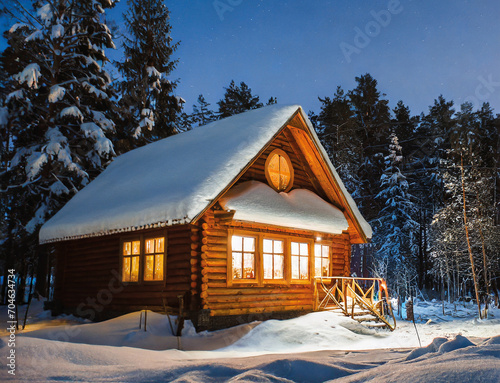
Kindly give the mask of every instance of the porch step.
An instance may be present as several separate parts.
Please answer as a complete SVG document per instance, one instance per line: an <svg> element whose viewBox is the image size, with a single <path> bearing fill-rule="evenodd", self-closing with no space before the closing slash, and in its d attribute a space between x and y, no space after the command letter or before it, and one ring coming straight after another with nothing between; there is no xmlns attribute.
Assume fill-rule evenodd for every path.
<svg viewBox="0 0 500 383"><path fill-rule="evenodd" d="M381 322L362 322L363 326L371 328L386 328L388 327L385 323Z"/></svg>
<svg viewBox="0 0 500 383"><path fill-rule="evenodd" d="M388 326L384 323L379 321L379 319L371 313L371 312L356 305L354 309L354 314L349 309L349 317L353 316L353 319L367 327L374 328L384 328ZM328 310L336 313L343 314L343 310L336 306L330 306L325 308Z"/></svg>
<svg viewBox="0 0 500 383"><path fill-rule="evenodd" d="M371 314L370 311L365 310L357 307L355 307L354 316L360 316L367 315ZM343 315L343 310L341 309L337 306L328 306L324 309L337 313L342 313ZM349 315L350 317L351 313L349 310Z"/></svg>
<svg viewBox="0 0 500 383"><path fill-rule="evenodd" d="M360 316L353 318L357 321L361 323L372 322L377 322L378 320L378 318L372 315L362 315L364 316Z"/></svg>
<svg viewBox="0 0 500 383"><path fill-rule="evenodd" d="M379 278L360 278L350 277L333 276L329 277L315 277L315 295L317 298L317 303L316 310L326 310L347 316L352 318L366 327L377 328L387 328L393 331L396 325L396 321L394 315L390 306L387 307L387 302L390 302L385 281Z"/></svg>
<svg viewBox="0 0 500 383"><path fill-rule="evenodd" d="M354 311L353 315L355 316L353 317L358 317L356 320L360 319L359 317L370 316L372 317L372 315L370 311L365 310L361 311L361 310L359 311Z"/></svg>

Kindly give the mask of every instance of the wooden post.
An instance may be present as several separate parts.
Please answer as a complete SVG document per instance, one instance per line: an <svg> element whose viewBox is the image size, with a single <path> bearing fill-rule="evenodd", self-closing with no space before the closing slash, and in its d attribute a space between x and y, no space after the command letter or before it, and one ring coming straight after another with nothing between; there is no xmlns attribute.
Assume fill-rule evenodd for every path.
<svg viewBox="0 0 500 383"><path fill-rule="evenodd" d="M348 312L347 305L347 294L345 284L346 284L344 279L342 277L342 290L344 298L344 306L346 314Z"/></svg>
<svg viewBox="0 0 500 383"><path fill-rule="evenodd" d="M145 310L144 321L144 330L146 333L147 329L147 309Z"/></svg>
<svg viewBox="0 0 500 383"><path fill-rule="evenodd" d="M318 310L319 296L318 294L317 283L316 279L313 278L314 291L313 296L313 310L316 311Z"/></svg>
<svg viewBox="0 0 500 383"><path fill-rule="evenodd" d="M184 323L183 311L184 309L184 302L183 295L178 295L179 303L179 314L177 322L178 322L176 336L179 337L181 336L182 331Z"/></svg>

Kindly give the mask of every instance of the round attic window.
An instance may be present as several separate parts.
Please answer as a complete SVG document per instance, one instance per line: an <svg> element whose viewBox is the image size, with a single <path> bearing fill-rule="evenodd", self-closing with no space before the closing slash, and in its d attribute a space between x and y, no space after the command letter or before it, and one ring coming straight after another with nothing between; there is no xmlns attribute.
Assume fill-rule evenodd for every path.
<svg viewBox="0 0 500 383"><path fill-rule="evenodd" d="M266 161L265 168L265 172L268 183L278 192L286 191L290 190L293 184L293 168L290 160L287 154L282 149L276 149L271 152Z"/></svg>

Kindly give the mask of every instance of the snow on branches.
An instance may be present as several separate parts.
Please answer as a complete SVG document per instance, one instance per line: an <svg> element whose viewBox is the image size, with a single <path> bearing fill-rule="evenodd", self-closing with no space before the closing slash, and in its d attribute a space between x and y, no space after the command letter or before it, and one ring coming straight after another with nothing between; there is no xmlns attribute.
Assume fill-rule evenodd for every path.
<svg viewBox="0 0 500 383"><path fill-rule="evenodd" d="M29 88L38 89L38 81L41 74L40 70L40 66L36 63L31 63L26 66L23 71L12 77L17 80L18 80L20 84L26 83Z"/></svg>
<svg viewBox="0 0 500 383"><path fill-rule="evenodd" d="M18 202L31 207L31 211L18 218L30 232L56 211L67 198L62 196L75 192L89 182L90 178L98 174L115 155L111 139L115 129L112 115L114 94L110 86L111 77L103 67L107 61L105 48L114 48L111 33L102 14L114 4L112 0L56 0L52 1L33 1L34 12L25 11L19 17L20 21L12 26L6 36L9 47L2 58L4 66L13 80L7 89L5 103L13 137L13 157L9 171L9 184L30 187L31 193L23 193L24 200Z"/></svg>

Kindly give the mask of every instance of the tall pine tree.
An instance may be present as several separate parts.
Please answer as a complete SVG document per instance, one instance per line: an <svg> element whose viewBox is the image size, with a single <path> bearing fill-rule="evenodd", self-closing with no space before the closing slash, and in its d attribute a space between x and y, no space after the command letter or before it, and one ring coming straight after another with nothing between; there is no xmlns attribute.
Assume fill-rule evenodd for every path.
<svg viewBox="0 0 500 383"><path fill-rule="evenodd" d="M114 47L111 34L104 21L104 10L113 6L113 0L68 0L38 1L32 0L33 11L29 11L20 5L20 14L14 7L18 2L13 2L13 8L7 8L12 18L18 20L5 35L8 45L1 57L2 66L11 80L5 101L8 111L8 123L12 155L2 183L6 201L9 205L7 217L9 242L2 249L9 266L17 264L22 278L28 268L35 269L37 261L43 263L44 258L38 255L38 229L51 216L76 192L97 175L114 155L113 145L109 138L113 135L115 123L107 115L113 107L113 93L109 86L111 78L103 67L107 60L104 49ZM43 282L44 276L39 274L39 280Z"/></svg>
<svg viewBox="0 0 500 383"><path fill-rule="evenodd" d="M217 102L219 106L218 115L219 118L224 118L250 110L262 107L263 105L259 100L259 96L252 94L251 90L245 82L241 82L239 86L235 84L234 80L232 80L229 87L225 88L224 98ZM271 98L269 103L275 103L275 99Z"/></svg>
<svg viewBox="0 0 500 383"><path fill-rule="evenodd" d="M415 234L418 224L414 219L416 210L415 199L409 191L410 187L406 177L400 172L403 161L402 150L397 137L394 133L390 135L389 154L385 159L386 167L380 181L380 191L376 198L381 201L383 207L373 225L375 229L373 241L377 248L376 261L376 269L379 276L388 279L392 286L404 295L416 284L415 263Z"/></svg>
<svg viewBox="0 0 500 383"><path fill-rule="evenodd" d="M202 126L207 124L217 119L213 111L209 108L210 104L207 102L202 94L200 94L195 105L193 105L193 113L191 114L192 124L195 126Z"/></svg>
<svg viewBox="0 0 500 383"><path fill-rule="evenodd" d="M359 184L360 184L358 175L362 161L362 141L359 135L360 131L355 117L355 113L351 107L350 100L339 85L333 98L327 97L319 99L322 104L320 112L317 116L313 117L319 137L329 156L350 193L351 193L356 200L360 195Z"/></svg>
<svg viewBox="0 0 500 383"><path fill-rule="evenodd" d="M355 89L351 90L348 94L352 108L354 112L360 139L362 143L362 161L358 175L361 181L360 186L360 195L364 196L360 203L360 208L366 218L370 220L376 217L382 207L377 199L375 198L379 190L379 184L380 178L384 169L384 150L387 146L387 138L391 132L390 125L390 111L387 100L383 99L384 95L378 89L378 83L369 73L355 78L357 85Z"/></svg>
<svg viewBox="0 0 500 383"><path fill-rule="evenodd" d="M123 120L120 128L118 150L122 152L174 134L178 131L178 121L184 100L174 94L177 83L168 79L177 64L177 60L173 60L172 56L180 43L173 43L171 35L171 26L169 22L169 11L163 0L127 0L129 10L124 16L128 34L124 39L123 47L125 60L116 64L124 79L119 85L122 95L120 103Z"/></svg>

